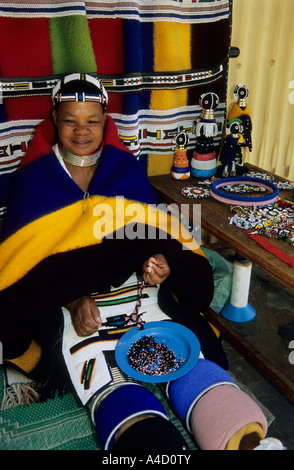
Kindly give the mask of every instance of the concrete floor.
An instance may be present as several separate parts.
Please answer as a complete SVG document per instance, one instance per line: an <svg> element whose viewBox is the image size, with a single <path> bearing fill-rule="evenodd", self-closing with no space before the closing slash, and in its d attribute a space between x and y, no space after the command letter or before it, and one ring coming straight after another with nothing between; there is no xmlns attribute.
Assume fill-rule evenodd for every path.
<svg viewBox="0 0 294 470"><path fill-rule="evenodd" d="M289 342L294 339L294 293L279 283L255 266L253 265L248 303L256 309L256 317L249 322L243 323L229 322L230 326L234 327L240 334L289 379L294 383L294 364L289 363L289 355L294 348L289 349ZM268 436L279 438L288 450L294 450L294 403L288 400L272 383L267 380L238 353L227 341L223 340L223 345L230 364L230 371L252 392L262 405L266 407L275 418L268 430ZM232 254L228 249L220 253L227 259L232 260Z"/></svg>

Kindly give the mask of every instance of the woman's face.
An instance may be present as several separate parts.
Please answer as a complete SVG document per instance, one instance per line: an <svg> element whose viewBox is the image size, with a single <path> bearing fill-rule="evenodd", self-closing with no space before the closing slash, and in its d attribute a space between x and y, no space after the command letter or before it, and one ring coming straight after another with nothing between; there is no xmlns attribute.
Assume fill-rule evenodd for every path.
<svg viewBox="0 0 294 470"><path fill-rule="evenodd" d="M82 156L89 155L96 151L102 141L103 135L103 130L105 118L101 104L94 102L62 102L57 110L52 111L55 124L58 130L59 138L62 144L62 148L78 156Z"/></svg>

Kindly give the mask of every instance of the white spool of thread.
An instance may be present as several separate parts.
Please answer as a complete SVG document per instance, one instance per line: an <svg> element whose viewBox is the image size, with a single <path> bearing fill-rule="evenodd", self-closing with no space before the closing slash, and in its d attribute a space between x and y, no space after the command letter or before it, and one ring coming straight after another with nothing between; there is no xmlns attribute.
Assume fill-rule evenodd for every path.
<svg viewBox="0 0 294 470"><path fill-rule="evenodd" d="M247 306L248 302L249 293L251 276L252 264L250 261L246 260L242 261L235 259L232 279L232 285L231 289L230 302L232 306L239 308L243 308Z"/></svg>
<svg viewBox="0 0 294 470"><path fill-rule="evenodd" d="M250 321L256 316L256 312L253 306L248 303L251 276L252 264L251 262L241 257L235 257L234 264L230 300L221 311L222 316L230 321L239 322L245 322Z"/></svg>

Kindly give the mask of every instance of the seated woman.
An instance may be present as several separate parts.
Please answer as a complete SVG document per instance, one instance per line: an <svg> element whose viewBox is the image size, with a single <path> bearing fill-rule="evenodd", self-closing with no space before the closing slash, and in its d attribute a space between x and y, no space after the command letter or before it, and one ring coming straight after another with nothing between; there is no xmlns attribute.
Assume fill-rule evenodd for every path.
<svg viewBox="0 0 294 470"><path fill-rule="evenodd" d="M0 235L0 335L5 361L42 383L48 382L52 374L51 353L62 324L61 306L66 306L69 311L75 331L79 336L89 336L101 327L100 311L89 295L93 292L109 292L111 286L119 286L136 271L148 284L160 284L158 301L163 311L167 311L171 318L191 328L199 339L204 357L222 368L227 368L227 362L218 339L201 313L210 304L213 294L213 279L211 267L194 239L186 249L183 237L173 237L171 230L148 218L150 206L158 204L157 198L141 165L119 140L113 120L104 113L109 96L98 79L86 74L72 74L63 78L53 90L53 119L46 120L39 125L14 180L7 213ZM238 427L233 415L230 432L221 447L226 448L227 442ZM265 434L265 420L261 417L257 435L258 439ZM138 208L138 203L142 209L140 217L134 218L129 209ZM109 411L104 399L96 412L98 421L103 408ZM236 421L243 426L252 416L249 411L247 418ZM126 406L123 422L128 422L128 410ZM255 407L253 416L263 416ZM193 402L195 393L189 393L189 400ZM147 237L152 224L153 237ZM120 404L119 396L115 403ZM113 419L116 428L116 415ZM236 400L238 410L240 403Z"/></svg>
<svg viewBox="0 0 294 470"><path fill-rule="evenodd" d="M67 87L63 86L63 90L58 92L58 96L55 100L55 106L53 112L53 117L59 136L59 142L53 148L61 164L81 190L87 194L91 180L98 167L103 147L102 140L106 115L104 111L107 98L106 91L101 87L101 104L94 101L63 101L63 95L77 90L75 81L71 81ZM72 315L72 320L77 333L82 336L91 334L98 329L101 323L99 312L95 302L87 295L66 305ZM145 262L142 268L144 280L152 284L159 284L169 275L169 267L163 255L157 254ZM88 82L82 82L77 86L82 94L86 88L97 94L97 90L91 90Z"/></svg>
<svg viewBox="0 0 294 470"><path fill-rule="evenodd" d="M149 206L155 207L159 202L141 165L119 140L114 121L104 113L109 96L100 81L86 74L72 74L63 78L53 90L53 119L47 119L39 125L14 180L7 212L0 235L0 279L1 335L5 358L16 360L30 349L33 357L27 371L31 373L41 353L33 337L44 328L45 319L53 322L54 313L66 304L71 312L74 325L80 335L89 334L99 327L99 310L90 302L89 294L93 292L107 292L111 286L120 285L135 272L142 274L146 282L162 284L162 303L172 303L167 294L171 289L180 301L181 309L185 311L181 320L194 323L203 348L211 351L211 358L226 365L226 360L216 336L201 314L210 303L213 295L213 279L211 266L194 240L190 249L183 249L183 240L173 238L159 222L149 222ZM133 217L130 211L135 203L139 203L144 212L142 220ZM150 236L148 230L150 224L157 225ZM98 211L107 207L107 217Z"/></svg>

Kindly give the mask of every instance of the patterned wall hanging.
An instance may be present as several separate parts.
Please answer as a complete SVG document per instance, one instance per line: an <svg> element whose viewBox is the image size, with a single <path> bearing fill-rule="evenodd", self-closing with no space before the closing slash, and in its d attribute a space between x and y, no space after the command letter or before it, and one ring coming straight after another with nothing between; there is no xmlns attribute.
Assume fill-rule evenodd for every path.
<svg viewBox="0 0 294 470"><path fill-rule="evenodd" d="M174 136L183 129L188 135L190 152L195 146L194 124L201 112L199 98L206 91L216 92L221 101L214 115L219 127L218 142L221 136L226 112L226 85L231 29L231 0L132 0L74 1L70 2L41 0L37 2L28 3L21 0L0 3L0 81L1 87L0 126L0 214L4 214L11 181L27 149L37 124L51 113L50 95L53 86L64 73L83 72L99 75L109 94L108 112L115 120L120 138L141 163L149 175L169 173L173 161Z"/></svg>

